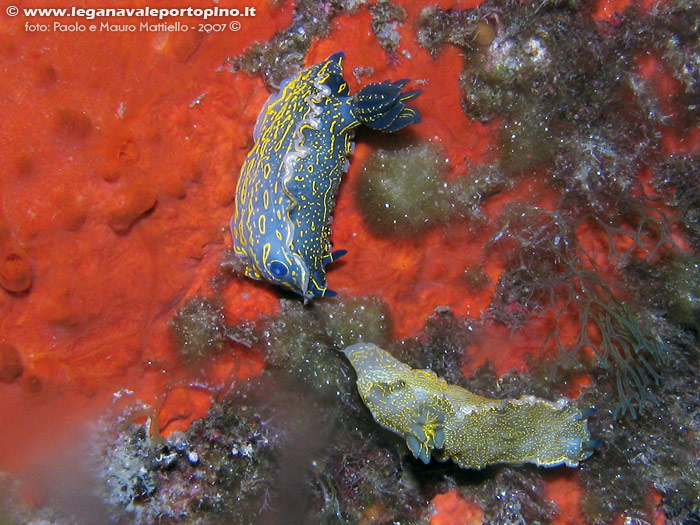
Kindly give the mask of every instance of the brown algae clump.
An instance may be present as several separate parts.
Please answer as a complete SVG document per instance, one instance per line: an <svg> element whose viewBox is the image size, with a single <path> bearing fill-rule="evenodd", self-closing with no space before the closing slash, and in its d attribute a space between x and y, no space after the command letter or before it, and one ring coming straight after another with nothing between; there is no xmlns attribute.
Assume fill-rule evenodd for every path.
<svg viewBox="0 0 700 525"><path fill-rule="evenodd" d="M226 339L225 323L222 303L215 299L197 296L188 300L169 323L173 330L178 351L182 357L188 360L197 361L209 355L215 355L223 350Z"/></svg>
<svg viewBox="0 0 700 525"><path fill-rule="evenodd" d="M416 142L389 148L381 148L374 151L364 166L357 189L356 200L362 211L367 225L372 232L379 236L394 236L409 237L423 232L429 228L446 220L452 215L455 206L450 188L445 179L447 164L447 160L439 146L426 142Z"/></svg>
<svg viewBox="0 0 700 525"><path fill-rule="evenodd" d="M295 301L282 300L282 307L278 313L262 322L258 329L265 348L267 362L302 380L317 393L337 396L339 392L349 392L347 366L336 351L352 343L367 341L369 336L378 341L386 341L390 335L391 321L386 307L378 297L335 299L305 307Z"/></svg>
<svg viewBox="0 0 700 525"><path fill-rule="evenodd" d="M377 40L387 53L395 52L398 50L401 36L397 29L402 22L406 19L407 13L403 7L388 0L380 0L375 4L371 5L369 8L372 18L371 27L376 36Z"/></svg>
<svg viewBox="0 0 700 525"><path fill-rule="evenodd" d="M113 522L146 523L246 523L265 508L269 498L277 465L278 433L263 415L268 416L260 407L247 406L243 394L214 405L205 418L195 421L185 433L178 431L165 438L155 438L150 435L148 425L134 424L124 425L129 418L120 418L116 433L108 428L102 435L107 440L95 445L92 460L96 475L95 495L109 510Z"/></svg>
<svg viewBox="0 0 700 525"><path fill-rule="evenodd" d="M485 164L471 168L467 174L447 180L449 161L440 147L434 143L419 141L404 141L393 145L381 147L374 151L364 165L356 189L355 198L370 231L377 236L405 238L425 233L430 228L456 218L466 218L477 223L484 221L481 206L483 201L511 186L507 176L497 165Z"/></svg>

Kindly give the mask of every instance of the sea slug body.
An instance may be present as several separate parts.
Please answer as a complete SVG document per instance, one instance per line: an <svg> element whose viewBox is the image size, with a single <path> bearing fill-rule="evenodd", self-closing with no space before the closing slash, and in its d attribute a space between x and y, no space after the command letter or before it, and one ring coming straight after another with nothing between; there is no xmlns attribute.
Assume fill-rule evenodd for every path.
<svg viewBox="0 0 700 525"><path fill-rule="evenodd" d="M593 411L587 410L582 411L568 404L568 400L563 398L556 403L531 396L500 400L482 397L455 385L450 385L429 370L416 370L397 360L385 351L373 344L360 343L348 347L343 351L357 372L357 387L363 401L379 424L404 438L413 455L427 464L433 454L440 462L450 459L463 468L481 469L489 465L499 463L532 463L540 466L551 467L559 465L576 466L591 455L597 442L591 441L586 419Z"/></svg>
<svg viewBox="0 0 700 525"><path fill-rule="evenodd" d="M303 70L283 82L278 93L271 95L259 115L254 131L254 145L244 161L236 188L235 209L231 224L235 254L245 260L247 277L275 283L302 296L306 301L314 297L336 295L326 284L325 265L345 254L344 250L332 251L329 239L331 215L341 177L348 167L347 157L353 150L352 136L354 128L362 124L374 129L390 132L421 121L417 110L404 104L420 94L420 90L401 92L408 80L370 84L351 96L342 71L343 53L335 53L327 59Z"/></svg>

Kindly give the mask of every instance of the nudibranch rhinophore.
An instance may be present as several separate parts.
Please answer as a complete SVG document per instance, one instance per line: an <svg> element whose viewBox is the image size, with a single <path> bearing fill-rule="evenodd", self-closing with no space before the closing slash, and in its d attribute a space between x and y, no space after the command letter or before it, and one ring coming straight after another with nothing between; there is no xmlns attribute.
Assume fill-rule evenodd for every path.
<svg viewBox="0 0 700 525"><path fill-rule="evenodd" d="M570 405L565 397L555 403L532 396L501 400L485 398L458 386L449 384L431 371L414 369L396 359L374 344L360 343L347 347L344 352L357 373L357 385L361 398L372 414L377 423L404 438L411 452L427 464L433 454L440 462L450 459L463 468L481 469L491 464L504 463L518 464L529 463L547 467L562 465L575 466L591 455L598 441L591 441L586 420L594 410L582 411Z"/></svg>
<svg viewBox="0 0 700 525"><path fill-rule="evenodd" d="M353 149L352 136L354 128L362 124L374 129L390 132L421 121L419 112L404 103L419 95L422 90L402 91L408 79L370 84L351 96L343 76L343 53L335 53L327 59L303 70L283 82L278 93L271 95L258 116L253 136L255 144L244 161L237 184L234 214L230 222L235 254L243 258L246 264L245 274L251 278L269 281L301 295L305 301L316 296L332 296L336 293L327 288L325 265L345 254L345 250L332 251L329 239L331 215L341 177L349 165L347 158Z"/></svg>

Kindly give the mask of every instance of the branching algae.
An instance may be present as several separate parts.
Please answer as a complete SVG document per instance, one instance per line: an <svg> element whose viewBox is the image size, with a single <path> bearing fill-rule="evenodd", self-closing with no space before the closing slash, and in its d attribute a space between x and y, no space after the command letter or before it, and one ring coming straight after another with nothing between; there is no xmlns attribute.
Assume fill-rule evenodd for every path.
<svg viewBox="0 0 700 525"><path fill-rule="evenodd" d="M461 467L479 469L498 463L529 463L549 467L560 465L575 466L590 456L597 442L591 441L586 419L593 410L580 410L570 405L565 398L553 402L531 396L501 400L482 397L455 385L451 385L429 370L416 370L393 358L390 354L373 344L359 343L346 348L344 352L357 372L357 386L363 401L379 424L403 437L414 456L428 464L432 454L440 461L451 459Z"/></svg>

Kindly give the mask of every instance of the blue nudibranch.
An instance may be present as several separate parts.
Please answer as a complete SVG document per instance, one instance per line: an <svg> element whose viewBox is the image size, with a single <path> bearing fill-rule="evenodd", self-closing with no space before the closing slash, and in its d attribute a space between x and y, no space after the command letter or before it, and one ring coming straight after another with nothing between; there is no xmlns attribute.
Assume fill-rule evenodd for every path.
<svg viewBox="0 0 700 525"><path fill-rule="evenodd" d="M408 79L370 84L351 96L343 76L342 63L345 54L339 52L285 80L277 93L270 96L258 117L254 131L254 146L245 159L237 184L235 210L231 223L235 254L245 259L247 276L272 282L295 292L307 300L316 296L332 296L336 293L327 288L324 266L345 254L344 250L332 251L329 239L331 215L341 177L349 165L347 158L353 148L352 137L353 129L362 124L374 129L390 132L421 121L419 113L404 103L420 95L420 90L402 91Z"/></svg>
<svg viewBox="0 0 700 525"><path fill-rule="evenodd" d="M533 463L540 466L551 467L560 465L575 466L590 456L599 442L591 439L587 426L587 418L593 413L593 409L580 410L569 404L566 397L554 402L532 396L524 396L518 399L489 399L447 383L432 371L412 369L375 345L367 343L360 343L347 347L344 352L357 373L357 387L363 401L379 424L404 438L413 455L427 464L434 455L440 462L450 459L463 468L481 469L491 464L504 463Z"/></svg>

